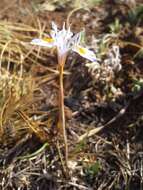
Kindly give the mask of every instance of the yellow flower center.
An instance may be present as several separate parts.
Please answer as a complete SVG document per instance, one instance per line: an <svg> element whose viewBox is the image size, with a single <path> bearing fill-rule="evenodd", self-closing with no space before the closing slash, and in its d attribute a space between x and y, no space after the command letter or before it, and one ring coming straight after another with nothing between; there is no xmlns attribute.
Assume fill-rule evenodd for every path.
<svg viewBox="0 0 143 190"><path fill-rule="evenodd" d="M45 38L43 39L45 42L52 43L54 42L54 39L52 38Z"/></svg>
<svg viewBox="0 0 143 190"><path fill-rule="evenodd" d="M78 47L78 52L81 54L86 54L86 49L81 47Z"/></svg>

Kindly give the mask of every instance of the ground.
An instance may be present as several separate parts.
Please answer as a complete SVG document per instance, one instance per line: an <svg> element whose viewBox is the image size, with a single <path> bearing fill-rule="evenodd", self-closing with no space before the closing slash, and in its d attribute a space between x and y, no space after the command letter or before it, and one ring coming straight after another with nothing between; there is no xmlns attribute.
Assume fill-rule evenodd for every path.
<svg viewBox="0 0 143 190"><path fill-rule="evenodd" d="M143 132L143 76L143 55L142 51L143 45L143 6L142 1L127 0L125 1L102 0L98 1L90 0L86 2L79 0L72 1L58 0L48 1L44 0L18 1L14 0L10 2L7 0L1 0L0 6L0 122L0 189L5 190L54 190L61 189L100 190L105 189L114 190L135 189L139 190L143 189L143 142L142 138ZM83 30L83 44L96 53L99 60L99 66L86 60L75 53L70 53L67 59L64 72L64 98L66 121L66 128L68 143L68 170L65 171L65 151L62 133L58 127L59 111L58 107L59 103L59 77L56 53L54 49L39 48L31 45L30 43L32 39L41 36L45 37L50 32L52 20L61 28L64 22L71 24L71 30L75 33L79 32Z"/></svg>

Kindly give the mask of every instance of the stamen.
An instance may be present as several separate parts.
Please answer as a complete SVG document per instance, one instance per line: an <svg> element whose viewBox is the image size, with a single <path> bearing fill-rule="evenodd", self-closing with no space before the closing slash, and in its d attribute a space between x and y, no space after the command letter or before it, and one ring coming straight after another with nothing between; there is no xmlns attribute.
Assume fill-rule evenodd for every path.
<svg viewBox="0 0 143 190"><path fill-rule="evenodd" d="M79 54L82 54L83 55L87 53L86 49L81 47L78 47Z"/></svg>
<svg viewBox="0 0 143 190"><path fill-rule="evenodd" d="M45 38L43 39L45 42L52 43L55 41L53 38L52 38Z"/></svg>

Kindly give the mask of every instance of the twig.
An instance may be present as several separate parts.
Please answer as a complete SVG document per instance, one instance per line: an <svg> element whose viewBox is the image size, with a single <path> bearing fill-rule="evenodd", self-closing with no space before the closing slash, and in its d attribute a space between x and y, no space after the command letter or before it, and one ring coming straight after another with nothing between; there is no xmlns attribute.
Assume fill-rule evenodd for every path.
<svg viewBox="0 0 143 190"><path fill-rule="evenodd" d="M78 143L88 137L90 137L99 132L104 128L110 125L123 115L124 115L124 114L126 111L129 105L128 103L128 105L121 109L118 114L114 117L108 122L104 125L100 127L96 128L93 129L85 133L79 137L78 142Z"/></svg>
<svg viewBox="0 0 143 190"><path fill-rule="evenodd" d="M88 11L89 13L89 9L83 7L80 7L76 8L69 12L68 17L67 15L66 26L69 27L70 25L70 19L73 14L78 11L82 9Z"/></svg>
<svg viewBox="0 0 143 190"><path fill-rule="evenodd" d="M78 188L78 189L83 190L91 190L91 188L81 185L77 184L78 183L68 182L68 184Z"/></svg>

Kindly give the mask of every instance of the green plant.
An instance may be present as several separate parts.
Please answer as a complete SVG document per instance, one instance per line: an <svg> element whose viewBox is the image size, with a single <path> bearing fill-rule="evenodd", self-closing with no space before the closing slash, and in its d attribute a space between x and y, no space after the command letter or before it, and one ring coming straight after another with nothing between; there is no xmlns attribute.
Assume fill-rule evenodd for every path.
<svg viewBox="0 0 143 190"><path fill-rule="evenodd" d="M88 182L91 183L92 182L94 177L100 172L101 168L101 166L99 162L98 161L89 165L85 168L85 175Z"/></svg>
<svg viewBox="0 0 143 190"><path fill-rule="evenodd" d="M140 91L143 87L143 79L137 79L139 80L135 79L134 78L133 83L132 91L136 93L136 92Z"/></svg>
<svg viewBox="0 0 143 190"><path fill-rule="evenodd" d="M140 23L143 19L143 5L140 5L138 6L133 9L131 9L128 13L128 17L127 15L128 20L131 24L135 24L136 25Z"/></svg>
<svg viewBox="0 0 143 190"><path fill-rule="evenodd" d="M119 20L117 17L114 22L111 24L109 26L111 33L116 33L116 34L120 32L122 25L121 25Z"/></svg>

